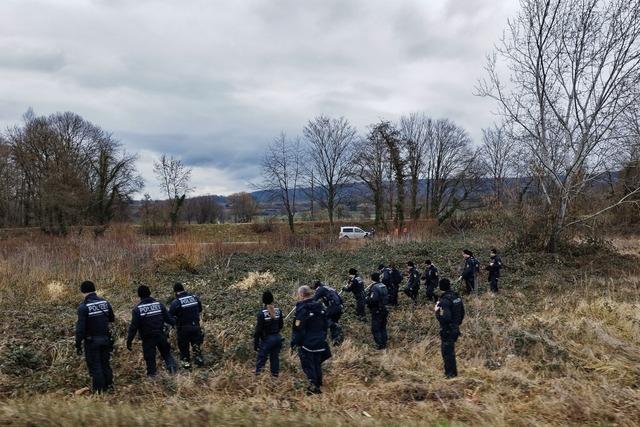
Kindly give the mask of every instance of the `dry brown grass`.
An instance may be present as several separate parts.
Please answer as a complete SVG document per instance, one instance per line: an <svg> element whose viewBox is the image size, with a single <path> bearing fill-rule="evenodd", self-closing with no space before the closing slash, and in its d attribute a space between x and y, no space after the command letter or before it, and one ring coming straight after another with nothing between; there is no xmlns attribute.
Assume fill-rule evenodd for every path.
<svg viewBox="0 0 640 427"><path fill-rule="evenodd" d="M348 338L326 365L326 385L323 396L304 397L304 380L296 357L282 353L282 376L277 380L252 376L253 355L249 347L254 312L265 276L256 275L258 261L269 264L274 256L268 286L276 286L281 301L292 287L280 264L293 263L300 250L269 255L259 252L243 255L239 251L227 252L226 245L208 247L187 236L177 236L170 246L154 247L123 230L98 241L81 237L15 242L3 248L0 260L0 354L0 424L121 426L137 425L401 425L464 424L500 426L523 425L636 425L640 415L640 275L634 259L619 260L596 258L550 260L527 254L512 255L502 295L483 294L466 300L468 311L458 348L460 378L443 380L437 328L430 306L413 307L405 302L389 319L390 349L378 353L371 348L369 327L347 315L343 323ZM176 278L186 279L188 286L203 295L207 307L203 323L207 334L207 354L212 359L209 368L149 382L143 376L140 352L121 351L136 281L167 282ZM84 367L73 353L72 328L79 279L93 277L116 308L119 351L114 356L117 392L101 397L74 396L74 391L88 383ZM323 259L333 255L335 262L363 253L410 256L422 246L353 246L349 243L334 253L306 252L323 270ZM6 369L7 356L23 358L21 375ZM23 349L32 349L42 360L30 366ZM245 280L249 284L229 295L228 286ZM457 253L461 242L455 240L446 256ZM200 274L185 272L186 265Z"/></svg>

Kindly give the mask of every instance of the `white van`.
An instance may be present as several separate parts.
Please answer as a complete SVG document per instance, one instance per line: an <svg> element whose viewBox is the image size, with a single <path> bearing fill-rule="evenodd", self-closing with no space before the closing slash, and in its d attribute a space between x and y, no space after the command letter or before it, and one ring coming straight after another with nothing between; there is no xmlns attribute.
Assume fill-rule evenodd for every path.
<svg viewBox="0 0 640 427"><path fill-rule="evenodd" d="M339 239L361 239L365 238L370 237L370 233L365 231L358 227L354 226L345 226L340 228Z"/></svg>

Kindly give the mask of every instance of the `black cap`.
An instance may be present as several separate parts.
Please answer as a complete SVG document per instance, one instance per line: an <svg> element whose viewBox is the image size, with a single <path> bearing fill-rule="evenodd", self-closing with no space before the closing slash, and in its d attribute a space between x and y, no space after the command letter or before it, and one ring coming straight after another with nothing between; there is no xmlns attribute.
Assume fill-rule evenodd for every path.
<svg viewBox="0 0 640 427"><path fill-rule="evenodd" d="M90 281L85 281L81 283L80 287L80 291L83 293L90 293L95 292L96 288L94 283Z"/></svg>
<svg viewBox="0 0 640 427"><path fill-rule="evenodd" d="M433 262L429 259L427 259L426 262L427 265L431 265L432 263Z"/></svg>
<svg viewBox="0 0 640 427"><path fill-rule="evenodd" d="M319 287L323 286L323 283L321 281L315 280L317 281L314 281L311 287L313 289L317 289Z"/></svg>
<svg viewBox="0 0 640 427"><path fill-rule="evenodd" d="M348 273L350 274L348 275L357 275L358 273L356 269L354 268L350 268Z"/></svg>
<svg viewBox="0 0 640 427"><path fill-rule="evenodd" d="M269 290L267 290L263 292L262 299L263 304L268 305L273 303L274 302L274 298L272 292Z"/></svg>
<svg viewBox="0 0 640 427"><path fill-rule="evenodd" d="M413 261L408 261L407 264L407 266L411 267L415 267L415 265Z"/></svg>
<svg viewBox="0 0 640 427"><path fill-rule="evenodd" d="M138 295L141 299L150 297L151 295L151 291L149 287L145 285L140 285L137 290L137 293Z"/></svg>
<svg viewBox="0 0 640 427"><path fill-rule="evenodd" d="M381 270L386 267L385 266L384 264L379 264L378 267L379 270Z"/></svg>
<svg viewBox="0 0 640 427"><path fill-rule="evenodd" d="M496 248L492 248L491 251L491 253L495 254L499 253L498 252Z"/></svg>
<svg viewBox="0 0 640 427"><path fill-rule="evenodd" d="M464 249L463 252L465 254L469 256L473 256L473 253L469 250L468 249Z"/></svg>
<svg viewBox="0 0 640 427"><path fill-rule="evenodd" d="M378 272L372 272L370 276L371 280L373 280L375 282L379 282L380 280L380 273Z"/></svg>
<svg viewBox="0 0 640 427"><path fill-rule="evenodd" d="M446 278L442 278L439 282L439 289L444 292L451 290L451 285L450 280Z"/></svg>
<svg viewBox="0 0 640 427"><path fill-rule="evenodd" d="M173 291L177 293L178 292L183 292L185 289L182 283L178 282L176 282L173 287Z"/></svg>

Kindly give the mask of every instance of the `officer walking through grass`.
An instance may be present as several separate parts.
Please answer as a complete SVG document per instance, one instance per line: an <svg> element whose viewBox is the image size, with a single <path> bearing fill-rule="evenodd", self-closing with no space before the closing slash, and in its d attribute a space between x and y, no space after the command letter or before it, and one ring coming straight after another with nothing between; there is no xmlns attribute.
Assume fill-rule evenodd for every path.
<svg viewBox="0 0 640 427"><path fill-rule="evenodd" d="M490 288L493 293L497 293L499 291L498 284L498 280L500 276L502 267L502 262L500 257L498 253L496 248L491 249L490 262L486 268L488 271L488 280Z"/></svg>
<svg viewBox="0 0 640 427"><path fill-rule="evenodd" d="M157 372L156 357L156 350L158 350L165 363L166 368L171 374L177 371L176 363L171 353L171 348L164 330L165 324L175 326L175 319L170 316L164 305L152 298L150 288L145 285L140 285L137 292L141 302L133 308L131 323L129 327L126 345L128 350L132 351L132 341L138 333L142 342L143 355L146 365L146 372L149 377L155 376Z"/></svg>
<svg viewBox="0 0 640 427"><path fill-rule="evenodd" d="M81 284L80 289L84 299L77 309L76 334L75 343L77 354L81 355L83 351L83 343L86 364L92 380L92 393L99 393L105 392L113 387L113 377L110 361L113 345L108 324L114 322L115 318L111 305L104 299L97 296L94 282L86 281Z"/></svg>
<svg viewBox="0 0 640 427"><path fill-rule="evenodd" d="M278 378L280 367L280 362L279 357L282 346L282 339L280 332L283 327L283 315L281 309L274 306L274 298L272 292L267 290L262 295L263 308L257 313L257 321L254 334L254 349L257 353L256 366L255 372L257 376L262 370L269 358L271 375Z"/></svg>
<svg viewBox="0 0 640 427"><path fill-rule="evenodd" d="M407 284L404 291L407 296L412 299L414 305L417 304L417 299L419 294L420 284L420 275L413 261L409 261L407 264Z"/></svg>
<svg viewBox="0 0 640 427"><path fill-rule="evenodd" d="M173 289L176 298L171 302L168 313L176 319L177 335L177 342L180 354L181 364L182 368L191 369L191 358L190 349L193 349L195 366L202 367L204 364L204 360L201 347L203 343L204 335L200 323L200 314L202 311L202 305L200 300L196 295L186 292L182 283L175 283Z"/></svg>
<svg viewBox="0 0 640 427"><path fill-rule="evenodd" d="M457 368L455 352L455 344L460 334L460 329L465 314L464 305L460 296L451 290L451 285L448 279L444 278L439 281L439 288L443 292L434 308L436 318L440 325L441 351L444 363L444 370L446 378L452 378L457 376Z"/></svg>
<svg viewBox="0 0 640 427"><path fill-rule="evenodd" d="M314 300L321 302L325 305L331 336L331 339L334 346L339 346L343 340L342 328L339 323L343 310L343 301L341 297L335 289L320 281L314 281L313 288L315 291Z"/></svg>
<svg viewBox="0 0 640 427"><path fill-rule="evenodd" d="M425 283L426 291L426 296L429 301L436 302L437 298L435 294L435 290L438 286L439 282L439 273L437 268L433 265L431 260L427 258L426 263L426 267L422 277Z"/></svg>
<svg viewBox="0 0 640 427"><path fill-rule="evenodd" d="M332 356L327 341L328 318L325 307L320 303L314 300L314 291L308 286L301 286L297 292L298 301L295 308L295 319L292 332L291 345L292 350L297 349L302 368L309 382L306 394L319 394L323 383L322 378L322 363Z"/></svg>
<svg viewBox="0 0 640 427"><path fill-rule="evenodd" d="M386 348L388 339L387 330L387 324L388 310L386 306L388 302L388 291L385 285L380 282L380 273L374 271L370 277L373 283L366 289L366 302L370 310L371 316L371 329L376 347L379 350Z"/></svg>
<svg viewBox="0 0 640 427"><path fill-rule="evenodd" d="M464 266L460 278L457 280L464 280L466 289L466 293L469 294L475 290L477 273L479 272L479 263L476 259L471 251L467 249L463 249Z"/></svg>
<svg viewBox="0 0 640 427"><path fill-rule="evenodd" d="M349 280L346 285L343 289L344 292L352 292L356 301L356 314L359 320L366 321L365 310L365 297L364 290L365 292L364 282L358 274L358 271L354 268L349 269Z"/></svg>

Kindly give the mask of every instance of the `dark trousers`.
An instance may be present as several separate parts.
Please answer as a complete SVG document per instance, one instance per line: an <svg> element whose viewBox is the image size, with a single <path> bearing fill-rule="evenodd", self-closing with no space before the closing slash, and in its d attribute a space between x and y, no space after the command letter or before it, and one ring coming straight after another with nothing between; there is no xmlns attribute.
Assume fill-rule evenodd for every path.
<svg viewBox="0 0 640 427"><path fill-rule="evenodd" d="M498 276L494 274L489 274L489 280L490 288L492 292L497 293L499 289L498 288Z"/></svg>
<svg viewBox="0 0 640 427"><path fill-rule="evenodd" d="M398 301L399 285L397 284L390 284L389 286L385 285L388 289L388 301L389 305L396 306L398 305Z"/></svg>
<svg viewBox="0 0 640 427"><path fill-rule="evenodd" d="M159 351L162 358L168 371L175 374L176 368L176 363L171 353L171 348L166 336L162 334L150 336L142 339L143 356L146 364L147 376L155 376L157 372L156 357L156 349Z"/></svg>
<svg viewBox="0 0 640 427"><path fill-rule="evenodd" d="M386 347L388 339L387 332L387 318L388 314L387 310L376 310L371 312L371 330L373 335L374 341L378 349L381 349Z"/></svg>
<svg viewBox="0 0 640 427"><path fill-rule="evenodd" d="M417 300L419 292L419 286L417 286L412 288L408 287L404 289L405 294L410 298L411 298L414 303L417 303Z"/></svg>
<svg viewBox="0 0 640 427"><path fill-rule="evenodd" d="M343 339L341 326L339 323L342 314L342 310L337 308L329 308L328 313L328 319L329 329L332 341L334 345L341 343Z"/></svg>
<svg viewBox="0 0 640 427"><path fill-rule="evenodd" d="M311 386L320 388L322 385L322 369L321 364L323 360L323 352L312 352L300 348L298 352L303 372L305 373Z"/></svg>
<svg viewBox="0 0 640 427"><path fill-rule="evenodd" d="M255 373L259 375L266 363L267 359L269 359L271 375L278 376L280 368L280 359L279 357L282 346L282 339L280 334L273 334L262 338L259 345L256 362L256 369Z"/></svg>
<svg viewBox="0 0 640 427"><path fill-rule="evenodd" d="M437 298L435 294L436 285L427 285L426 288L426 296L428 300L428 301L437 302Z"/></svg>
<svg viewBox="0 0 640 427"><path fill-rule="evenodd" d="M201 328L198 326L192 326L188 327L180 327L177 332L177 342L180 354L180 360L187 362L191 361L190 349L192 348L197 362L201 364L202 360L201 346L203 342L203 334Z"/></svg>
<svg viewBox="0 0 640 427"><path fill-rule="evenodd" d="M113 385L113 374L110 366L111 348L111 342L109 336L96 336L86 339L84 348L87 367L92 380L92 391L95 393L100 393L105 391Z"/></svg>
<svg viewBox="0 0 640 427"><path fill-rule="evenodd" d="M455 352L455 344L459 335L459 331L454 330L450 331L440 330L441 342L441 351L443 359L445 376L448 377L453 377L457 376L457 368Z"/></svg>
<svg viewBox="0 0 640 427"><path fill-rule="evenodd" d="M465 277L464 281L466 286L466 293L468 294L472 293L475 289L475 277L474 277L467 279Z"/></svg>
<svg viewBox="0 0 640 427"><path fill-rule="evenodd" d="M365 310L365 301L364 296L360 297L356 297L356 313L357 317L362 318L366 317Z"/></svg>

